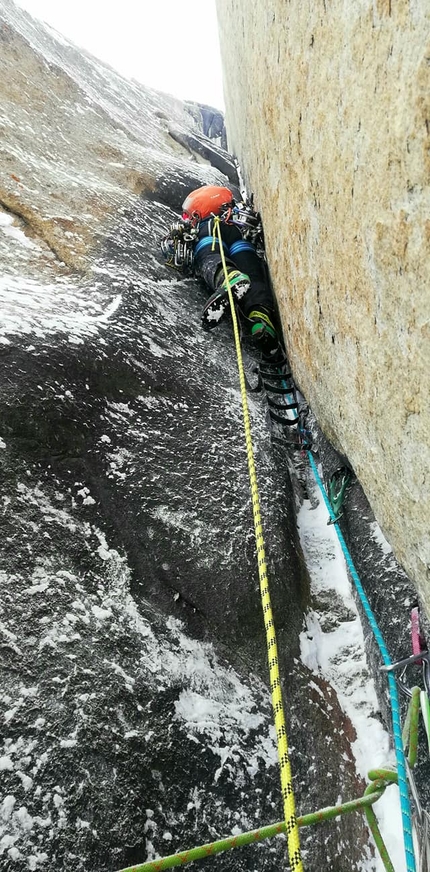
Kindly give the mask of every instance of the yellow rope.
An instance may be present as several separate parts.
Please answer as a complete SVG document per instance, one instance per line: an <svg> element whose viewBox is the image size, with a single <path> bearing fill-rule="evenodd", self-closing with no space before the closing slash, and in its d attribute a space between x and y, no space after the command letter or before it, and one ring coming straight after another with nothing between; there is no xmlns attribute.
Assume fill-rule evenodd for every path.
<svg viewBox="0 0 430 872"><path fill-rule="evenodd" d="M253 448L245 379L238 324L223 248L219 216L213 219L216 225L226 286L228 293L236 348L242 403L249 475L252 500L260 589L266 634L270 683L279 757L281 786L290 865L292 872L303 872L303 868L300 849L299 832L296 816L285 719L283 706L276 637L270 597L258 488Z"/></svg>

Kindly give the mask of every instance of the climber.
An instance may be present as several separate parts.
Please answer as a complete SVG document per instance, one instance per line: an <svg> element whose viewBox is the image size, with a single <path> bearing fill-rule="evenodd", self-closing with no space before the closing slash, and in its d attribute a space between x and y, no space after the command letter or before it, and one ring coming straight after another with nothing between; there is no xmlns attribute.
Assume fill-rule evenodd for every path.
<svg viewBox="0 0 430 872"><path fill-rule="evenodd" d="M280 339L276 328L273 296L267 283L263 263L258 255L254 244L243 236L239 223L234 220L238 213L232 192L227 188L207 185L192 191L186 198L183 204L182 220L172 225L169 233L162 241L161 246L166 259L172 265L189 267L192 263L194 273L204 281L211 293L203 309L202 324L204 329L209 330L216 326L229 309L228 291L220 251L215 215L220 217L220 229L230 287L252 340L257 344L265 357L275 358L280 349Z"/></svg>

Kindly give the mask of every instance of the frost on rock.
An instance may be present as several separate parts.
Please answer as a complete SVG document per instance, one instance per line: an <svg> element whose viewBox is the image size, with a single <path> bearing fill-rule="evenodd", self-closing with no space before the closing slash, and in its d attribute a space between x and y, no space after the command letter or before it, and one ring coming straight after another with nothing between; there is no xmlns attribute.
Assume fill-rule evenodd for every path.
<svg viewBox="0 0 430 872"><path fill-rule="evenodd" d="M225 184L227 178L209 160L233 173L233 161L214 144L205 140L206 162L190 159L198 128L183 104L127 81L51 32L6 0L1 8L2 45L0 87L5 116L0 183L0 344L4 376L1 387L2 554L0 587L1 691L1 745L0 866L7 872L32 869L113 870L173 850L279 817L280 811L270 700L265 681L265 651L249 524L250 512L244 449L237 435L242 421L231 335L226 325L210 339L199 328L204 295L197 283L170 272L160 258L159 241L177 215L186 192L207 182ZM283 593L295 558L286 553L282 510L276 507L275 462L263 448L267 434L262 407L257 401L251 411L260 439L273 541L277 546L278 597ZM266 847L264 856L275 863L283 848L278 842ZM191 134L178 145L180 125ZM237 854L232 864L241 869L244 860ZM168 131L174 121L176 139Z"/></svg>
<svg viewBox="0 0 430 872"><path fill-rule="evenodd" d="M389 735L383 725L374 681L370 674L365 649L365 641L362 623L341 547L333 526L327 526L327 509L315 481L308 480L309 502L304 502L298 517L300 536L304 555L310 573L311 589L311 606L307 613L304 629L300 636L301 660L317 677L328 681L349 721L353 732L351 745L358 773L365 779L369 770L381 768L396 769L395 755ZM391 786L374 808L390 855L399 870L406 870L399 791L397 786ZM378 855L365 867L383 872L385 866ZM378 528L375 534L376 541L383 547L385 542ZM372 531L377 528L377 524L371 524Z"/></svg>
<svg viewBox="0 0 430 872"><path fill-rule="evenodd" d="M1 627L14 672L1 696L4 727L0 767L7 792L1 807L0 854L12 861L45 855L53 865L79 861L76 868L87 868L88 855L97 863L98 850L106 852L106 828L120 834L123 826L136 838L144 859L142 833L147 833L144 798L152 799L157 827L180 836L190 815L203 832L216 821L225 833L236 823L241 794L255 788L274 768L276 758L267 688L255 677L251 685L220 661L212 645L189 638L177 618L155 623L141 613L150 607L142 601L139 608L130 592L130 570L115 549L109 549L98 559L100 531L91 524L73 518L72 498L57 512L41 486L25 512L20 505L20 520L26 524L39 513L39 530L46 522L52 534L60 528L62 550L44 549L44 557L37 558L30 588L24 573L2 574L3 607L9 628ZM66 569L63 562L67 541L88 554L92 571ZM253 826L255 809L253 803L240 813L241 827ZM221 784L236 797L230 810L217 797ZM105 804L102 791L93 792L94 777L100 787L106 778L112 802ZM128 804L135 806L136 824L130 825ZM165 769L164 756L175 761L175 767ZM19 674L19 663L28 663L24 676ZM111 861L114 866L115 850L111 848Z"/></svg>

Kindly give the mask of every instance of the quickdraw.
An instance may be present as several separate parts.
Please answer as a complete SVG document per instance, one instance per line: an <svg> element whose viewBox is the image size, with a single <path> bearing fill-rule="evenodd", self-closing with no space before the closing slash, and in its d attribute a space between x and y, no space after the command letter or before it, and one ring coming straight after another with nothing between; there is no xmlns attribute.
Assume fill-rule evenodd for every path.
<svg viewBox="0 0 430 872"><path fill-rule="evenodd" d="M161 250L167 266L189 274L193 272L194 256L194 244L198 236L198 215L194 221L184 220L173 223L168 232L162 239L160 243ZM249 199L233 205L229 205L220 217L223 222L236 224L239 228L244 239L253 243L260 258L265 259L263 228L260 214L254 210L253 195Z"/></svg>
<svg viewBox="0 0 430 872"><path fill-rule="evenodd" d="M327 524L330 525L337 523L342 516L342 509L347 488L351 482L352 476L351 470L345 466L341 466L330 477L328 485L328 495L331 506L333 510L333 516L328 519Z"/></svg>
<svg viewBox="0 0 430 872"><path fill-rule="evenodd" d="M227 220L235 224L240 228L243 238L250 241L255 245L257 252L262 256L264 252L264 242L262 222L260 214L255 211L253 204L253 196L251 198L241 203L235 204L226 217L222 216L224 220Z"/></svg>
<svg viewBox="0 0 430 872"><path fill-rule="evenodd" d="M170 229L168 234L163 237L160 244L161 250L166 263L169 267L180 270L186 274L192 272L194 260L194 245L197 235L197 229L192 227L189 223L181 221L173 224Z"/></svg>

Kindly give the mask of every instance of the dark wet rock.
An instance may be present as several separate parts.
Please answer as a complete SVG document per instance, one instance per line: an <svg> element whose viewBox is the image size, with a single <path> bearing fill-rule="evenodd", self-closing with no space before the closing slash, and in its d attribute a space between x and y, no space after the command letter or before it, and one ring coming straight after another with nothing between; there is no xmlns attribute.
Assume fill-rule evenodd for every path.
<svg viewBox="0 0 430 872"><path fill-rule="evenodd" d="M300 813L304 814L336 804L341 794L343 801L362 796L366 785L356 772L356 763L351 750L351 745L356 739L355 730L341 708L335 692L328 682L303 668L297 661L287 678L287 700L293 703L293 715L290 730L293 739L294 753L307 761L306 776L302 770L297 777L297 794L300 798ZM323 868L343 872L345 865L345 845L354 846L350 858L351 869L361 869L362 858L371 856L366 828L362 814L358 813L340 818L301 830L301 843L303 851L305 868L319 869Z"/></svg>
<svg viewBox="0 0 430 872"><path fill-rule="evenodd" d="M208 142L207 138L196 133L191 133L178 129L172 125L169 125L169 133L172 138L186 149L197 159L200 157L209 162L217 169L228 177L229 181L236 185L237 183L237 170L232 158L227 156L221 148L217 148L213 143Z"/></svg>

